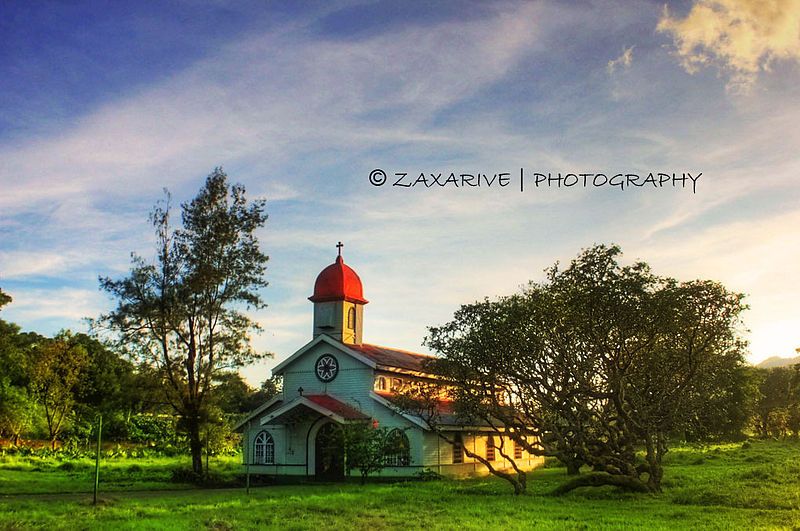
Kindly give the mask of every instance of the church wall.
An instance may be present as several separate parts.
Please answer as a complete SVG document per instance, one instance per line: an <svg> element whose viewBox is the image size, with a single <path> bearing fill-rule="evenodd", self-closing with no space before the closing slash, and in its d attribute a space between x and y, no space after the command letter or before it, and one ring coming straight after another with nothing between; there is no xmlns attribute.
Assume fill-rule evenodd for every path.
<svg viewBox="0 0 800 531"><path fill-rule="evenodd" d="M372 369L357 360L326 343L316 345L286 368L283 374L283 391L287 401L294 399L299 395L298 388L302 386L304 395L317 394L328 394L352 404L360 410L369 413L365 408L370 407L372 400L369 396L372 386ZM339 372L333 381L325 383L318 379L315 372L315 365L318 358L324 354L332 354L337 359L339 366Z"/></svg>
<svg viewBox="0 0 800 531"><path fill-rule="evenodd" d="M481 462L468 456L464 452L462 463L457 464L453 463L453 446L434 433L428 431L424 436L424 461L427 467L443 475L454 476L486 475L490 472ZM481 433L477 435L462 433L463 444L466 449L481 456L486 457L486 452L488 435ZM544 462L544 458L531 455L523 450L523 458L514 460L521 469L528 470L541 466ZM504 459L496 449L495 453L496 458L491 464L497 469L503 469L512 468L511 463ZM508 455L513 456L513 441L505 440L503 451ZM445 434L449 439L453 439L455 432ZM498 446L500 442L499 437L495 436L495 445Z"/></svg>
<svg viewBox="0 0 800 531"><path fill-rule="evenodd" d="M325 343L320 343L309 350L287 367L283 373L283 386L284 400L288 402L299 396L298 388L303 387L303 395L327 394L346 402L373 419L377 420L380 427L403 429L409 440L411 463L410 467L388 467L382 472L382 476L412 476L424 467L424 432L415 424L407 420L401 415L373 399L374 370L356 359ZM285 453L285 460L280 463L292 464L306 463L306 444L310 445L310 454L314 451L314 439L307 440L311 423L307 425L296 425L284 431L280 451ZM336 377L330 382L323 382L316 377L315 367L317 359L324 354L333 354L339 363L339 370ZM259 429L255 426L250 434L251 441L255 438ZM313 475L313 457L309 457L308 464L309 469ZM256 425L259 419L254 419Z"/></svg>
<svg viewBox="0 0 800 531"><path fill-rule="evenodd" d="M312 337L316 338L319 334L326 334L338 340L342 340L342 336L341 332L343 323L342 319L343 315L342 309L343 301L328 301L330 302L315 303L313 306L313 332Z"/></svg>
<svg viewBox="0 0 800 531"><path fill-rule="evenodd" d="M257 418L251 421L250 427L243 432L248 444L247 449L247 457L251 465L251 473L258 474L278 474L305 475L307 462L306 449L306 438L311 426L311 421L292 425L291 427L277 424L272 424L260 426ZM255 465L255 440L261 431L267 431L272 436L275 447L275 465Z"/></svg>
<svg viewBox="0 0 800 531"><path fill-rule="evenodd" d="M341 324L341 342L348 344L361 344L363 332L363 305L353 303L348 301L344 301L339 308L341 312L340 320ZM355 317L352 328L349 321L348 316L351 309L353 308Z"/></svg>
<svg viewBox="0 0 800 531"><path fill-rule="evenodd" d="M288 367L283 374L284 379L283 390L286 401L294 400L299 394L297 389L302 386L304 395L317 394L329 394L349 404L370 417L378 420L380 426L395 427L417 427L397 413L374 400L372 396L374 381L374 370L361 362L325 343L320 343L307 352ZM319 380L315 372L316 361L322 354L333 354L339 363L339 372L334 380L326 383Z"/></svg>

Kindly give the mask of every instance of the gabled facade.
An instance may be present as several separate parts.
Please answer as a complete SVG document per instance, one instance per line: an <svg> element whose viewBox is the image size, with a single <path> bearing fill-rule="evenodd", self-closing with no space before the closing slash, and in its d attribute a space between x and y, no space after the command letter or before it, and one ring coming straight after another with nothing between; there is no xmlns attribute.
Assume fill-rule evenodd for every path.
<svg viewBox="0 0 800 531"><path fill-rule="evenodd" d="M282 394L253 411L238 427L243 432L245 460L252 474L303 476L334 479L344 474L344 457L341 449L331 446L328 434L342 424L362 422L395 430L394 436L405 438L406 451L388 458L382 476L412 476L426 468L447 475L486 474L485 467L427 429L422 419L396 411L390 402L391 393L414 380L435 380L435 376L424 371L425 355L363 343L363 310L368 301L364 299L360 277L342 261L341 251L336 261L321 272L315 283L314 293L309 299L314 303L312 340L274 368L272 373L284 377ZM494 457L496 468L510 466L492 447L501 444L480 427L453 424L447 428L453 438L480 455ZM516 462L524 468L531 468L541 464L541 458L509 449L514 443L506 441L506 452L517 456Z"/></svg>

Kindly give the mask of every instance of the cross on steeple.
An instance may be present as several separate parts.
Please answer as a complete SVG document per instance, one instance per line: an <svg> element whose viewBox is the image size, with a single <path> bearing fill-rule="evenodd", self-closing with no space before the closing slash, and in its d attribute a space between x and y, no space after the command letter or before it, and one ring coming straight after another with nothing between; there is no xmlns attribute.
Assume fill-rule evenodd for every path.
<svg viewBox="0 0 800 531"><path fill-rule="evenodd" d="M338 256L341 256L342 252L342 249L344 245L341 241L339 241L336 246L338 250Z"/></svg>

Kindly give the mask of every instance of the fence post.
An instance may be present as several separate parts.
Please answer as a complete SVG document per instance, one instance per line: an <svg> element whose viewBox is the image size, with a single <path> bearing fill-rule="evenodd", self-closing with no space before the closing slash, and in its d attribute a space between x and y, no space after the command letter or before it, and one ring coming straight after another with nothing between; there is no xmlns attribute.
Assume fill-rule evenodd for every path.
<svg viewBox="0 0 800 531"><path fill-rule="evenodd" d="M97 497L99 485L99 470L100 458L101 446L102 424L102 415L99 415L97 433L96 463L95 464L95 476L93 498L93 505L97 505Z"/></svg>
<svg viewBox="0 0 800 531"><path fill-rule="evenodd" d="M210 477L209 464L209 455L210 447L209 432L209 428L210 427L206 426L206 456L205 454L206 460L206 477Z"/></svg>
<svg viewBox="0 0 800 531"><path fill-rule="evenodd" d="M250 492L250 481L249 444L250 422L248 422L246 431L242 432L244 433L243 447L244 445L244 456L246 472L246 492L249 496Z"/></svg>

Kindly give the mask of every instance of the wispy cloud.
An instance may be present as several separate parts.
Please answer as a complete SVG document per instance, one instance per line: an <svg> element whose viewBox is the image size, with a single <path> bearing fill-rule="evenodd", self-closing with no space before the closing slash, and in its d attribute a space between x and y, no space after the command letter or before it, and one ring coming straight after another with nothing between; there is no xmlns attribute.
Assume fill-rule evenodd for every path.
<svg viewBox="0 0 800 531"><path fill-rule="evenodd" d="M623 52L620 56L615 59L609 61L607 65L607 71L609 75L613 74L617 68L627 69L631 66L633 59L633 51L636 46L628 46Z"/></svg>
<svg viewBox="0 0 800 531"><path fill-rule="evenodd" d="M67 323L65 327L71 327L75 329L86 330L83 320L88 317L96 317L105 308L105 302L102 295L96 291L74 288L49 288L47 289L17 289L7 290L13 298L13 302L4 309L6 319L9 314L26 323L34 323L41 326L35 330L41 333L54 333L60 326L53 329L47 324L54 323Z"/></svg>

